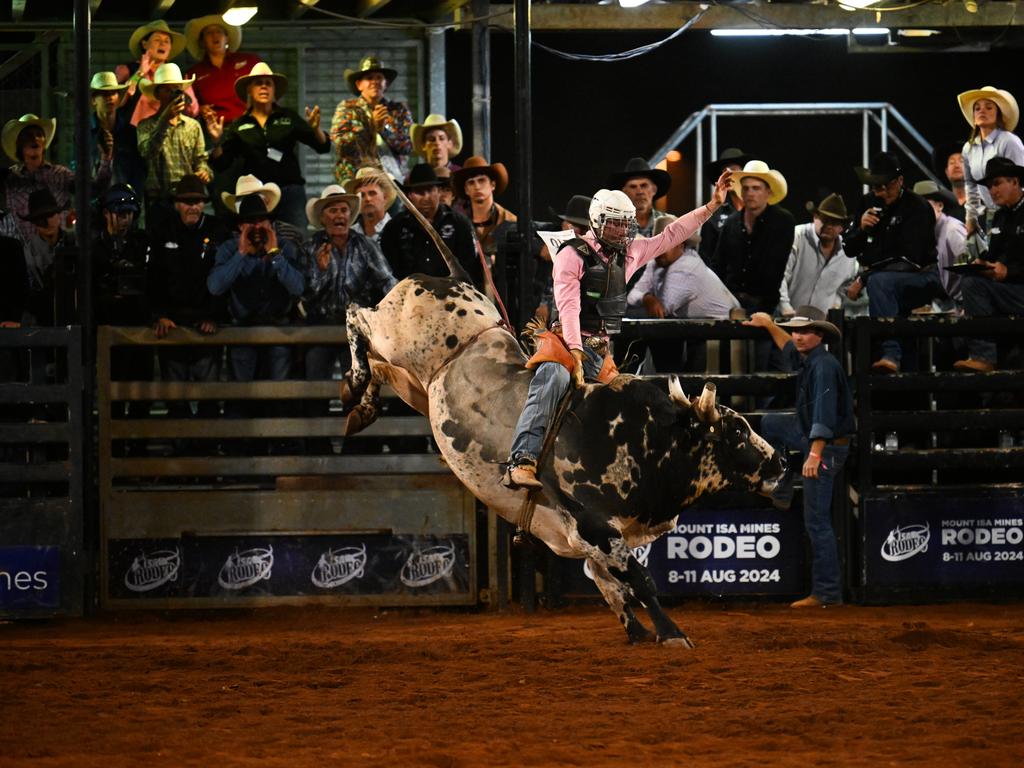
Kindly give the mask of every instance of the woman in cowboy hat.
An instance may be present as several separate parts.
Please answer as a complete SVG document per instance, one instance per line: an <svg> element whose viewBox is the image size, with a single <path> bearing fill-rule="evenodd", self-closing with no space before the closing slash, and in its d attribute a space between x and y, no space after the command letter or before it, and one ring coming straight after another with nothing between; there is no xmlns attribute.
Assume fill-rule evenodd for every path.
<svg viewBox="0 0 1024 768"><path fill-rule="evenodd" d="M1019 120L1019 110L1015 97L1009 92L989 85L961 93L956 99L965 119L971 127L971 133L963 148L964 180L967 194L966 211L966 226L969 237L979 230L987 232L991 219L998 207L993 202L987 188L978 182L985 174L986 162L996 156L1004 157L1019 165L1024 165L1024 143L1013 132Z"/></svg>
<svg viewBox="0 0 1024 768"><path fill-rule="evenodd" d="M395 179L403 178L406 161L413 149L409 131L412 124L411 113L406 103L384 99L384 93L397 76L396 70L382 66L377 56L368 56L362 60L357 70L346 70L345 77L355 97L343 100L338 104L331 125L330 136L335 148L337 163L334 174L342 186L354 176L357 169L365 165L381 166Z"/></svg>
<svg viewBox="0 0 1024 768"><path fill-rule="evenodd" d="M135 127L130 124L130 111L120 108L124 104L128 86L118 82L116 74L110 71L96 72L90 83L90 92L92 107L90 122L92 142L91 147L92 171L95 184L101 189L109 183L127 183L140 192L144 187L146 176L146 166L138 151L137 134Z"/></svg>
<svg viewBox="0 0 1024 768"><path fill-rule="evenodd" d="M281 198L278 214L281 219L300 229L304 227L305 183L297 157L297 143L303 143L321 155L330 151L330 142L320 126L320 106L306 107L304 119L294 110L280 105L277 100L287 89L287 77L272 71L267 64L260 62L246 75L236 80L235 89L239 98L245 98L249 106L245 114L225 129L222 116L210 116L206 122L208 133L215 143L211 159L217 171L224 170L238 162L239 172L256 176L266 182L280 186Z"/></svg>
<svg viewBox="0 0 1024 768"><path fill-rule="evenodd" d="M129 41L129 49L133 57L139 61L139 68L128 82L128 106L132 111L131 124L137 127L141 121L157 113L160 109L159 101L142 93L141 85L144 80L153 80L159 67L177 58L185 48L185 37L179 33L172 31L164 20L157 20L138 27L132 34ZM194 118L199 112L199 104L190 85L185 90L186 98L185 112Z"/></svg>
<svg viewBox="0 0 1024 768"><path fill-rule="evenodd" d="M15 216L16 220L4 217L3 233L18 237L25 241L34 234L34 226L24 217L29 209L29 197L35 190L46 189L65 210L69 205L75 182L74 173L67 167L49 162L46 157L46 151L53 139L56 127L55 118L44 119L30 113L8 122L4 125L0 139L4 152L13 163L4 181L4 208Z"/></svg>
<svg viewBox="0 0 1024 768"><path fill-rule="evenodd" d="M242 116L247 108L245 96L239 97L235 90L235 83L240 76L250 72L261 60L257 54L239 52L243 30L238 26L227 24L221 15L207 15L187 21L184 34L186 48L197 62L185 72L196 80L194 88L204 117L208 119L210 110L228 124Z"/></svg>

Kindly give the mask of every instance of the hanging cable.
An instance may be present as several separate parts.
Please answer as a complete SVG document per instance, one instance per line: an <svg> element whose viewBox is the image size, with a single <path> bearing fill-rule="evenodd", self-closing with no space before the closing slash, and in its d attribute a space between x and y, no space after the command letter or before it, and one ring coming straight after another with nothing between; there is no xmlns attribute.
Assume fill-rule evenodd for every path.
<svg viewBox="0 0 1024 768"><path fill-rule="evenodd" d="M573 61L596 62L613 62L629 60L653 51L681 35L689 29L704 16L708 9L703 9L682 26L667 37L659 41L622 52L610 54L578 54L558 50L534 41L533 45L538 48L561 58Z"/></svg>

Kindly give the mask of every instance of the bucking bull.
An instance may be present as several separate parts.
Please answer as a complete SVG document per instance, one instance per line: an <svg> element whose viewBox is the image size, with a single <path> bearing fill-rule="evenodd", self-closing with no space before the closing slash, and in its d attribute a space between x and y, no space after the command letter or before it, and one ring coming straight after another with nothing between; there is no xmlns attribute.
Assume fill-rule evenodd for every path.
<svg viewBox="0 0 1024 768"><path fill-rule="evenodd" d="M630 643L649 640L694 646L660 606L651 576L631 551L673 529L680 511L704 494L731 487L769 494L783 472L779 457L739 413L716 403L715 387L708 383L696 401L688 400L675 376L669 380L668 394L651 382L623 374L607 385L588 385L571 393L571 404L538 474L543 483L527 530L560 556L586 559L599 590L624 626ZM377 418L380 385L390 382L405 401L427 417L447 465L475 496L504 519L519 524L526 492L503 486L503 466L532 375L518 341L500 323L497 309L478 289L456 279L414 275L399 282L375 308L349 307L347 325L353 363L342 385L342 404L349 409L348 432L357 432ZM633 598L646 608L654 627L654 634L640 622L628 603Z"/></svg>

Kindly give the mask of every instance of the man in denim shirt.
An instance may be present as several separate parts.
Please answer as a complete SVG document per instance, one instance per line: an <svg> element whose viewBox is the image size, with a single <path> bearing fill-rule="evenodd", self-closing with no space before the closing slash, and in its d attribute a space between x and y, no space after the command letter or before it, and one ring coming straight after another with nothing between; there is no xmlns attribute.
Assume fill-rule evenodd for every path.
<svg viewBox="0 0 1024 768"><path fill-rule="evenodd" d="M825 606L842 602L841 572L832 520L833 485L849 453L848 436L854 429L853 402L846 376L838 359L827 351L824 345L825 337L840 338L840 329L825 320L825 314L814 306L800 306L790 321L777 326L767 313L755 313L745 325L764 328L798 374L795 414L766 414L761 421L760 434L779 451L797 450L803 458L802 466L805 528L812 544L812 589L810 595L791 604L796 608ZM792 498L792 473L788 472L773 497L776 506L787 509ZM792 329L792 340L784 329Z"/></svg>

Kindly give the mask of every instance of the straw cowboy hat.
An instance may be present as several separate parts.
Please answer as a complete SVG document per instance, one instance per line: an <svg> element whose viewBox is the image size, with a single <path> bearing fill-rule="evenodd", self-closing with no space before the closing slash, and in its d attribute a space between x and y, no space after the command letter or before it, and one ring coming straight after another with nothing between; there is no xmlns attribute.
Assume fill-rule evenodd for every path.
<svg viewBox="0 0 1024 768"><path fill-rule="evenodd" d="M608 185L610 189L622 189L629 180L635 178L646 178L656 185L657 190L653 199L658 199L666 195L671 186L671 176L666 170L651 168L643 158L636 157L629 160L622 172L612 174L609 178Z"/></svg>
<svg viewBox="0 0 1024 768"><path fill-rule="evenodd" d="M92 93L101 92L125 91L128 87L128 83L118 83L116 73L109 71L102 71L94 74L90 82L90 90Z"/></svg>
<svg viewBox="0 0 1024 768"><path fill-rule="evenodd" d="M154 32L162 32L171 37L171 50L168 56L168 61L172 60L181 54L186 44L185 36L180 33L173 31L168 27L167 22L161 19L146 24L137 28L132 34L129 41L129 51L135 59L141 59L143 52L143 41Z"/></svg>
<svg viewBox="0 0 1024 768"><path fill-rule="evenodd" d="M768 200L769 205L780 203L786 196L788 191L788 187L785 177L778 171L770 168L765 162L758 160L751 160L746 163L741 171L733 173L732 180L733 190L737 195L741 195L741 182L744 177L751 177L759 179L768 185L770 192Z"/></svg>
<svg viewBox="0 0 1024 768"><path fill-rule="evenodd" d="M841 338L841 333L838 327L826 320L826 313L815 307L807 305L796 308L795 315L787 321L778 323L779 327L795 330L815 330L837 339Z"/></svg>
<svg viewBox="0 0 1024 768"><path fill-rule="evenodd" d="M362 77L370 73L379 72L383 74L389 86L397 76L397 70L381 66L380 60L375 56L367 56L360 63L359 68L355 70L349 69L345 70L344 75L349 84L350 90L358 96L359 92L355 82Z"/></svg>
<svg viewBox="0 0 1024 768"><path fill-rule="evenodd" d="M466 197L464 190L465 182L470 178L481 175L487 175L495 184L494 194L499 195L506 189L508 182L508 174L505 166L501 163L488 164L482 156L472 156L466 160L462 168L452 175L452 187L457 197Z"/></svg>
<svg viewBox="0 0 1024 768"><path fill-rule="evenodd" d="M251 80L264 77L271 77L274 81L274 99L277 100L286 91L288 79L282 74L275 73L271 70L270 66L263 62L258 62L252 68L248 75L245 75L236 79L234 88L237 96L243 102L247 101L248 95L247 89Z"/></svg>
<svg viewBox="0 0 1024 768"><path fill-rule="evenodd" d="M388 210L394 202L397 196L394 180L389 177L385 171L372 167L363 167L358 170L353 178L349 179L344 186L347 193L351 195L357 195L360 188L369 181L378 185L381 189L384 199L384 209ZM388 181L383 181L385 176Z"/></svg>
<svg viewBox="0 0 1024 768"><path fill-rule="evenodd" d="M205 57L207 52L202 48L201 39L203 30L210 26L218 26L224 30L228 39L228 50L237 51L241 45L242 33L241 27L227 24L221 15L207 15L187 21L184 31L186 47L194 59L201 62Z"/></svg>
<svg viewBox="0 0 1024 768"><path fill-rule="evenodd" d="M708 164L705 168L705 179L710 181L712 184L716 182L725 167L731 165L736 165L741 168L747 163L755 158L742 150L737 148L726 148L717 159Z"/></svg>
<svg viewBox="0 0 1024 768"><path fill-rule="evenodd" d="M1007 91L990 86L985 86L979 89L969 90L958 95L957 99L963 114L969 125L974 126L973 108L976 101L986 99L995 103L999 108L1003 118L1005 131L1013 131L1019 122L1019 110L1017 102L1013 95Z"/></svg>
<svg viewBox="0 0 1024 768"><path fill-rule="evenodd" d="M432 129L441 128L447 133L453 145L451 156L456 156L461 152L463 144L463 136L459 123L453 119L448 120L441 114L433 113L428 115L422 124L413 124L411 130L411 139L414 151L418 154L423 154L423 146L426 133Z"/></svg>
<svg viewBox="0 0 1024 768"><path fill-rule="evenodd" d="M237 181L234 194L226 192L221 192L221 200L228 209L238 212L238 202L243 198L258 193L264 201L268 211L273 211L281 199L281 191L279 186L272 182L265 184L253 174L240 176Z"/></svg>
<svg viewBox="0 0 1024 768"><path fill-rule="evenodd" d="M849 216L845 202L841 195L836 193L832 193L822 200L816 208L813 214L820 218L825 219L829 219L839 222L845 222L849 220Z"/></svg>
<svg viewBox="0 0 1024 768"><path fill-rule="evenodd" d="M21 162L17 156L17 138L26 127L37 126L43 131L45 147L49 148L54 136L56 125L56 118L43 119L32 113L27 113L16 120L12 119L5 124L0 135L0 142L6 155L14 162Z"/></svg>
<svg viewBox="0 0 1024 768"><path fill-rule="evenodd" d="M927 199L942 202L946 209L959 206L959 202L953 193L944 187L937 185L934 181L928 180L917 182L913 187L913 192Z"/></svg>
<svg viewBox="0 0 1024 768"><path fill-rule="evenodd" d="M319 198L312 198L308 200L305 209L307 218L310 224L317 228L321 226L320 216L324 208L337 202L346 202L350 212L350 224L358 217L361 199L358 194L351 194L338 184L331 184L324 188Z"/></svg>
<svg viewBox="0 0 1024 768"><path fill-rule="evenodd" d="M903 174L898 156L892 152L882 151L875 154L872 158L868 168L860 167L855 167L855 172L860 182L865 185L872 186L886 184Z"/></svg>
<svg viewBox="0 0 1024 768"><path fill-rule="evenodd" d="M139 83L141 91L147 98L155 99L155 91L160 85L177 86L188 86L194 82L195 77L184 79L177 64L171 63L165 63L158 67L152 80L143 78Z"/></svg>

